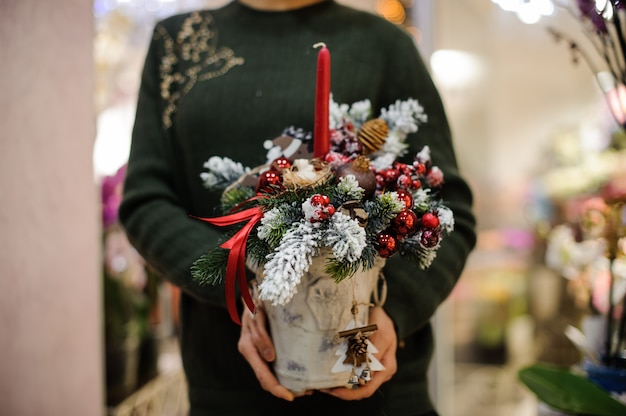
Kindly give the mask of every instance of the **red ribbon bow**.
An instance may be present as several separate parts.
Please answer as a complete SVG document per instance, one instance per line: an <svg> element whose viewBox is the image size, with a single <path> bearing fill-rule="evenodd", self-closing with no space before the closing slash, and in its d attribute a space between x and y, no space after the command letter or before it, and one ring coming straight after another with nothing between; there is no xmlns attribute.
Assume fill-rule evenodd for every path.
<svg viewBox="0 0 626 416"><path fill-rule="evenodd" d="M224 216L212 218L207 218L195 217L199 219L217 226L227 226L236 224L244 221L248 221L246 225L227 241L220 245L221 248L230 250L227 261L225 283L226 301L229 314L232 320L239 325L242 325L236 309L236 294L235 287L238 279L244 301L250 310L254 313L255 309L254 302L247 288L247 283L245 265L245 255L248 236L256 224L260 221L263 216L263 211L257 207L253 207L240 212Z"/></svg>

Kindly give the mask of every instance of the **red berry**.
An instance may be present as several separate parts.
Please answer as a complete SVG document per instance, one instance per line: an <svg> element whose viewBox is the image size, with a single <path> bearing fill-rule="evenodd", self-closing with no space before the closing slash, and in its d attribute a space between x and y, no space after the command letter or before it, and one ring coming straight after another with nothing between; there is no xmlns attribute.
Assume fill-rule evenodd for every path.
<svg viewBox="0 0 626 416"><path fill-rule="evenodd" d="M418 174L420 175L424 175L426 172L426 166L422 163L416 162L415 161L414 166L416 169Z"/></svg>
<svg viewBox="0 0 626 416"><path fill-rule="evenodd" d="M385 178L387 182L395 182L397 179L399 175L399 172L396 170L392 168L391 168L384 171L383 172Z"/></svg>
<svg viewBox="0 0 626 416"><path fill-rule="evenodd" d="M404 163L397 162L392 166L399 172L405 174L407 173L407 165Z"/></svg>
<svg viewBox="0 0 626 416"><path fill-rule="evenodd" d="M310 201L312 205L317 206L324 205L323 201L324 203L323 195L319 194L316 194L311 197Z"/></svg>
<svg viewBox="0 0 626 416"><path fill-rule="evenodd" d="M443 173L437 166L431 168L427 175L427 182L429 186L434 187L438 187L442 185L444 181L444 177Z"/></svg>
<svg viewBox="0 0 626 416"><path fill-rule="evenodd" d="M398 178L396 182L398 187L401 188L408 188L412 185L412 181L411 177L405 174L401 174Z"/></svg>
<svg viewBox="0 0 626 416"><path fill-rule="evenodd" d="M423 214L421 219L423 227L429 229L433 229L438 227L440 223L438 217L434 214L430 212L426 212L428 213Z"/></svg>

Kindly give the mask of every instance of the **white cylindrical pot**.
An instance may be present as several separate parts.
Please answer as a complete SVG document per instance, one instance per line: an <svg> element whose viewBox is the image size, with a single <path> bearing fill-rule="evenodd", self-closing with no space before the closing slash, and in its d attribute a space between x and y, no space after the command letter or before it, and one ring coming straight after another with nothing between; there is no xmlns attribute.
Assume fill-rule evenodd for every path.
<svg viewBox="0 0 626 416"><path fill-rule="evenodd" d="M324 267L327 257L319 256L314 259L308 271L302 278L296 294L287 304L274 306L269 302L262 302L268 318L272 337L276 351L274 370L280 383L291 391L298 393L308 390L347 386L351 371L333 373L333 368L341 357L340 347L343 340L338 333L350 326L367 325L372 296L385 260L378 258L375 267L366 271L360 270L353 276L338 283L324 273ZM356 323L351 311L356 304ZM262 281L262 270L257 275L257 280Z"/></svg>

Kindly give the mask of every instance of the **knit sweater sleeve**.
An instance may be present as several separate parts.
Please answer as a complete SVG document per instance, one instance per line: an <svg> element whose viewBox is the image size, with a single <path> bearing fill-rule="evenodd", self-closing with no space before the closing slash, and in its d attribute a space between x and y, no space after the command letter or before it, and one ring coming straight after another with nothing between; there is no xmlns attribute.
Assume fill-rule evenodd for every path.
<svg viewBox="0 0 626 416"><path fill-rule="evenodd" d="M410 136L411 149L409 155L413 155L425 145L430 147L433 164L441 168L445 176L445 182L441 195L446 205L453 211L455 219L455 230L444 238L435 260L428 270L423 270L397 255L389 259L385 268L388 285L388 300L384 307L395 323L399 339L403 339L428 323L438 307L450 294L464 267L467 258L475 243L475 221L472 211L472 194L468 185L460 174L458 169L450 130L441 99L424 63L418 53L411 39L405 37L404 41L397 42L398 47L394 49L396 55L388 57L388 72L385 77L389 84L384 93L383 102L392 102L398 99L411 97L419 100L429 120L420 126L418 132Z"/></svg>
<svg viewBox="0 0 626 416"><path fill-rule="evenodd" d="M190 270L192 263L211 248L217 245L219 233L196 219L190 218L186 209L181 190L185 185L176 179L177 164L173 129L166 127L163 119L168 103L161 90L163 81L161 73L164 55L164 41L170 38L164 26L160 24L156 26L147 54L139 93L135 123L132 135L132 142L124 188L124 195L119 213L120 219L132 243L142 256L166 278L192 295L215 305L225 305L223 285L200 285L191 277Z"/></svg>

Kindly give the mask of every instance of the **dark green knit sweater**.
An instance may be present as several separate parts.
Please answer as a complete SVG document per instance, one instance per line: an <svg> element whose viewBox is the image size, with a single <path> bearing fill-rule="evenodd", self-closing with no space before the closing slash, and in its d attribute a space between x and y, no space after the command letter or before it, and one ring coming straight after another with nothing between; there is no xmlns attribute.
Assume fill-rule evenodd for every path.
<svg viewBox="0 0 626 416"><path fill-rule="evenodd" d="M458 173L448 125L440 99L411 38L400 29L375 16L326 1L306 8L284 12L261 12L235 2L217 10L175 16L157 24L145 64L120 217L133 244L145 258L174 283L183 288L181 349L189 386L192 415L245 415L266 414L281 415L326 414L417 415L432 409L425 381L433 345L429 319L452 289L475 242L470 190ZM266 161L262 143L279 135L286 126L296 126L312 131L317 50L311 45L325 41L332 55L331 87L336 103L350 103L369 98L376 112L399 99L418 98L429 118L411 138L410 157L425 144L430 145L433 161L447 175L443 196L455 215L455 232L445 240L431 269L422 271L396 256L388 261L385 269L389 291L385 309L395 322L400 344L397 354L399 366L397 374L372 399L346 403L320 393L287 403L262 391L252 371L236 349L240 328L230 320L226 310L223 286L198 286L190 277L190 264L217 244L221 232L188 216L218 216L219 195L205 190L199 175L205 160L212 156L228 157L252 168Z"/></svg>

